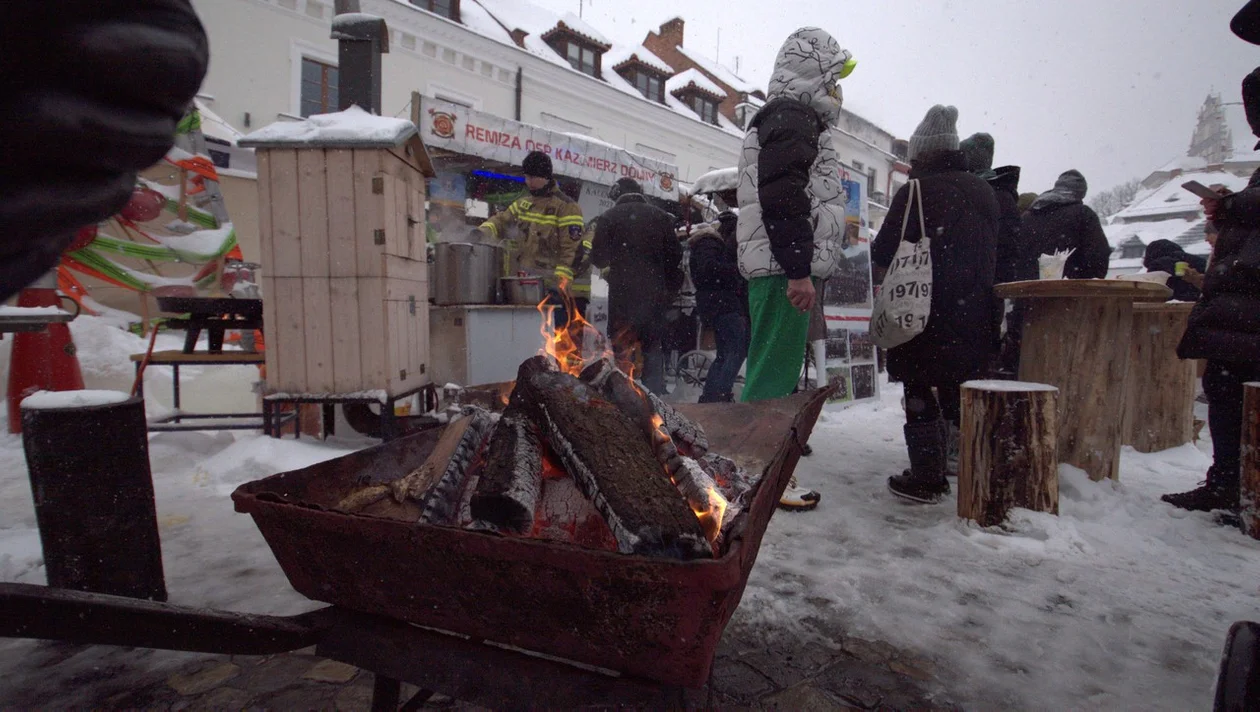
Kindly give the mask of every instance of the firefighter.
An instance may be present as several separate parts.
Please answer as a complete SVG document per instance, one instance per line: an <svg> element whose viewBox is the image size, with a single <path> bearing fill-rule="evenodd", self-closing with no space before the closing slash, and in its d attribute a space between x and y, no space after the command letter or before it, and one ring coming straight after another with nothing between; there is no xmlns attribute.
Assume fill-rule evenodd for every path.
<svg viewBox="0 0 1260 712"><path fill-rule="evenodd" d="M563 193L554 179L551 159L544 153L535 151L528 154L522 164L528 194L517 199L506 209L482 224L477 231L503 241L508 253L509 273L521 272L540 277L557 307L556 321L560 324L568 323L561 293L567 294L576 303L579 313L584 311L590 292L587 258L591 245L584 233L583 216L578 203ZM509 239L509 229L514 226L520 235L516 239Z"/></svg>

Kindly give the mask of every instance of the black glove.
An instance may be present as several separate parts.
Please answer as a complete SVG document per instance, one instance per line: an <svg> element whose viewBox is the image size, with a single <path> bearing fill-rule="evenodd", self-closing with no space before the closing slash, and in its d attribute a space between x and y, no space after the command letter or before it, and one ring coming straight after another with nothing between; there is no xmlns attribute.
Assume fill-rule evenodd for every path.
<svg viewBox="0 0 1260 712"><path fill-rule="evenodd" d="M200 86L208 64L208 39L188 0L6 0L0 3L0 299L6 298L52 268L78 228L105 220L126 205L135 185L137 171L157 163L172 146L175 129Z"/></svg>

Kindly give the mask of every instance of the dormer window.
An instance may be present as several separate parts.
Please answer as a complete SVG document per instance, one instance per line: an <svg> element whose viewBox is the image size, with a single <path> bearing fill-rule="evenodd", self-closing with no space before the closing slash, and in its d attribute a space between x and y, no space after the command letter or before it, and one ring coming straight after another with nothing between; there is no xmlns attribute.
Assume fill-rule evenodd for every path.
<svg viewBox="0 0 1260 712"><path fill-rule="evenodd" d="M698 118L707 123L720 126L718 107L727 97L718 86L714 84L695 69L690 69L670 78L667 84L667 90L696 114Z"/></svg>
<svg viewBox="0 0 1260 712"><path fill-rule="evenodd" d="M625 80L633 86L646 98L652 101L663 104L665 100L665 84L668 76L648 67L632 56L630 60L622 63L614 68Z"/></svg>
<svg viewBox="0 0 1260 712"><path fill-rule="evenodd" d="M456 22L460 22L460 0L410 0L411 4L415 6Z"/></svg>
<svg viewBox="0 0 1260 712"><path fill-rule="evenodd" d="M717 111L718 106L716 101L696 93L692 93L684 100L700 117L704 121L718 126Z"/></svg>
<svg viewBox="0 0 1260 712"><path fill-rule="evenodd" d="M593 38L587 37L570 28L563 21L541 37L551 48L568 61L575 70L596 78L602 78L602 56L611 46L600 42Z"/></svg>

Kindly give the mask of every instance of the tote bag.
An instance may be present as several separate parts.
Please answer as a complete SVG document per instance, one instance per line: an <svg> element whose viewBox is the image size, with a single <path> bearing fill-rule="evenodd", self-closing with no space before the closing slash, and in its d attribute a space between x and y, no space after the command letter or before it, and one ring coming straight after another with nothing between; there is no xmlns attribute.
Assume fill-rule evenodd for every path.
<svg viewBox="0 0 1260 712"><path fill-rule="evenodd" d="M923 332L930 317L932 281L931 241L925 230L921 186L918 179L908 182L908 199L902 225L899 246L882 283L881 289L875 300L871 323L872 340L879 348L890 349L904 344ZM917 213L921 238L913 243L905 241L911 213Z"/></svg>

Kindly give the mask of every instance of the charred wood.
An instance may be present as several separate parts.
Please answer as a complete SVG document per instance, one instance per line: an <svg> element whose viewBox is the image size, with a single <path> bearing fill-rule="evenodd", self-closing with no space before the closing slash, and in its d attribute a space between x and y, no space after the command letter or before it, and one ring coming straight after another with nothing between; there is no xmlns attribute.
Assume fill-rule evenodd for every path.
<svg viewBox="0 0 1260 712"><path fill-rule="evenodd" d="M493 429L494 419L490 413L480 408L470 407L463 418L448 426L448 430L462 424L462 430L455 441L449 457L441 468L439 477L423 496L423 510L421 521L432 524L448 524L457 520L463 491L471 466ZM408 491L408 496L413 496L413 489ZM442 440L448 439L444 432Z"/></svg>
<svg viewBox="0 0 1260 712"><path fill-rule="evenodd" d="M528 534L533 525L536 507L542 483L543 447L540 431L514 403L510 403L499 422L490 441L486 461L470 503L471 518L493 524L501 530L521 534Z"/></svg>
<svg viewBox="0 0 1260 712"><path fill-rule="evenodd" d="M643 434L642 427L586 383L563 373L540 373L518 382L514 393L543 433L546 443L610 527L621 552L686 559L709 558L713 553L697 518L662 470Z"/></svg>

